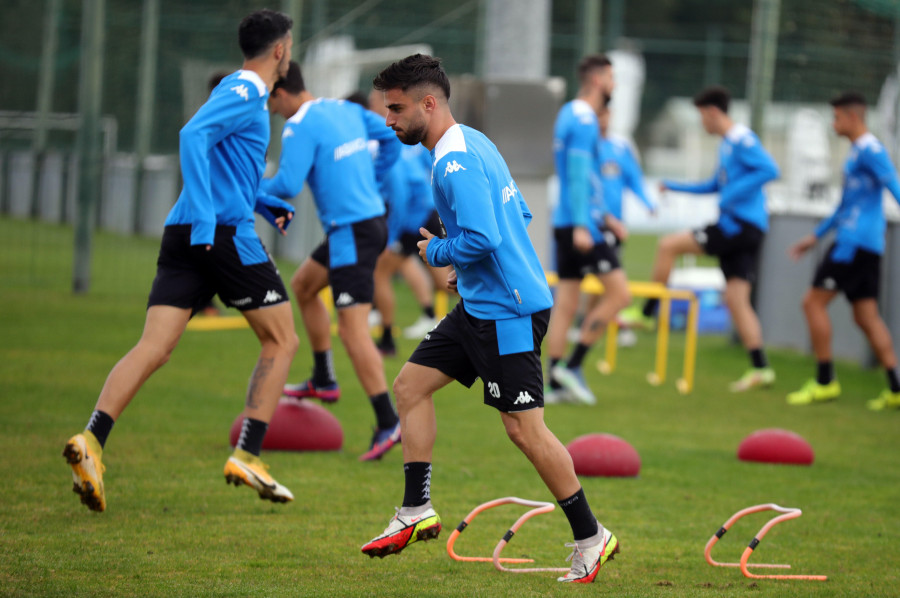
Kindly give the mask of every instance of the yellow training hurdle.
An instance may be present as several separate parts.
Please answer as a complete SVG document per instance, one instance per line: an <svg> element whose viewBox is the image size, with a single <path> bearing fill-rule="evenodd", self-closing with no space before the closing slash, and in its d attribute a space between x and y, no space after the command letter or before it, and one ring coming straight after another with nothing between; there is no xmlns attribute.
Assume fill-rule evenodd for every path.
<svg viewBox="0 0 900 598"><path fill-rule="evenodd" d="M685 348L682 375L676 382L676 388L680 394L687 394L693 389L696 360L697 333L699 314L699 303L694 292L683 289L670 289L661 283L637 281L629 281L628 286L631 296L645 298L655 298L659 300L655 370L647 374L647 382L657 387L666 381L667 357L670 330L671 300L676 299L689 301L689 307L686 328ZM597 362L597 367L602 374L609 374L615 370L618 345L617 341L619 325L615 320L607 325L605 358ZM587 275L582 282L581 290L586 293L598 295L603 293L603 285L595 275ZM558 280L556 272L546 272L548 283L553 287Z"/></svg>

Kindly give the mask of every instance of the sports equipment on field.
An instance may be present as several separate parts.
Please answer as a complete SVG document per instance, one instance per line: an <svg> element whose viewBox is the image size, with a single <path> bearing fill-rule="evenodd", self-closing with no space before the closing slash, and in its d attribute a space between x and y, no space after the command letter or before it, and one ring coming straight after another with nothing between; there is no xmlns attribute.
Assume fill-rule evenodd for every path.
<svg viewBox="0 0 900 598"><path fill-rule="evenodd" d="M749 578L760 579L783 579L814 580L823 581L828 578L824 575L759 575L751 573L747 568L751 567L764 568L790 568L789 564L749 564L748 559L768 531L780 522L799 517L803 514L800 509L781 507L773 503L768 503L748 507L739 511L730 517L710 539L706 544L704 555L707 562L712 566L725 567L739 567L744 575ZM758 532L743 553L739 563L721 563L714 560L711 555L712 548L722 537L735 522L744 516L767 510L771 510L781 513L768 521Z"/></svg>
<svg viewBox="0 0 900 598"><path fill-rule="evenodd" d="M738 446L737 457L743 461L782 464L811 465L814 460L814 454L812 448L806 440L796 433L782 429L773 428L759 430L746 437Z"/></svg>
<svg viewBox="0 0 900 598"><path fill-rule="evenodd" d="M363 546L360 550L372 558L376 557L382 558L387 555L400 553L407 545L417 541L426 541L438 537L441 530L441 520L439 516L431 507L417 515L404 516L400 514L400 509L396 509L396 513L383 533Z"/></svg>
<svg viewBox="0 0 900 598"><path fill-rule="evenodd" d="M770 387L775 381L776 375L772 368L766 367L764 368L753 368L749 369L736 381L730 384L729 389L732 392L742 392L759 387Z"/></svg>
<svg viewBox="0 0 900 598"><path fill-rule="evenodd" d="M342 449L343 433L340 423L327 409L311 401L283 398L279 401L262 444L263 450L308 451L334 451ZM240 434L243 416L238 416L231 427L230 436L230 443L232 447L236 446Z"/></svg>
<svg viewBox="0 0 900 598"><path fill-rule="evenodd" d="M234 453L227 461L224 468L224 475L227 483L231 483L236 486L247 485L257 490L261 499L266 499L276 502L289 502L294 500L294 496L288 489L277 482L268 472L268 467L260 458L237 448Z"/></svg>
<svg viewBox="0 0 900 598"><path fill-rule="evenodd" d="M584 476L625 477L634 477L638 475L641 467L641 461L638 453L627 441L614 435L602 433L593 433L580 436L571 441L566 447L572 457L576 474Z"/></svg>

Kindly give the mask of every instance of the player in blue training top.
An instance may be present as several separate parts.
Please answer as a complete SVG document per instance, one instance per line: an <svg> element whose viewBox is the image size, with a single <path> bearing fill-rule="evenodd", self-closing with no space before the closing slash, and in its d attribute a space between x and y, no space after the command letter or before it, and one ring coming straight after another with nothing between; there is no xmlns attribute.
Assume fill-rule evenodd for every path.
<svg viewBox="0 0 900 598"><path fill-rule="evenodd" d="M900 409L900 374L896 355L890 333L878 311L878 302L881 268L881 257L884 251L886 223L883 208L883 192L886 187L900 203L900 181L886 150L867 128L865 99L860 93L848 92L832 100L834 131L852 142L850 154L844 166L842 196L839 206L831 216L819 224L814 233L803 238L790 248L789 255L796 260L816 245L817 241L832 230L836 231L835 240L816 269L812 284L803 301L803 308L809 328L813 351L818 362L816 379L809 380L800 390L787 395L787 403L794 405L806 405L835 399L841 394L841 386L835 377L831 353L831 326L827 307L839 292L843 292L851 304L855 322L866 336L879 362L886 371L888 386L879 397L867 402L871 410Z"/></svg>
<svg viewBox="0 0 900 598"><path fill-rule="evenodd" d="M403 433L405 491L402 505L383 533L364 545L361 551L373 557L397 553L413 542L437 537L442 522L430 503L431 460L437 430L433 394L454 379L469 387L480 377L484 385L484 402L498 410L508 435L532 463L567 515L576 540L571 571L559 581L592 582L601 566L619 549L616 537L598 523L590 509L566 449L544 423L540 344L545 332L552 300L540 262L525 230L532 216L496 147L482 133L456 123L449 109L450 84L439 60L418 53L386 67L374 80L375 89L383 91L388 113L386 122L406 145L423 144L434 157L433 184L435 204L447 232L445 240L434 236L423 228L419 251L430 265L454 267L447 284L458 289L462 301L421 342L394 382Z"/></svg>
<svg viewBox="0 0 900 598"><path fill-rule="evenodd" d="M643 181L643 173L632 146L628 140L610 133L609 124L611 113L609 104L610 98L607 97L597 117L600 129L600 141L598 170L600 186L600 199L603 207L619 221L623 221L623 200L625 189L630 190L651 214L655 214L658 206L647 196Z"/></svg>
<svg viewBox="0 0 900 598"><path fill-rule="evenodd" d="M144 330L138 344L115 365L105 382L86 430L67 441L64 454L73 471L74 490L91 510L104 511L106 504L103 481L102 451L114 423L150 375L167 362L190 318L217 293L225 304L241 310L263 347L248 388L240 439L224 470L226 480L237 485L246 484L257 490L261 498L283 503L294 499L290 491L272 479L259 456L267 426L275 410L298 344L288 294L275 266L254 230L254 209L284 233L294 209L287 203L259 192L269 138L269 117L266 101L274 81L286 72L292 44L290 18L282 13L266 10L253 12L241 22L238 37L244 60L242 69L224 78L180 133L180 157L184 188L167 218L157 265L157 273L150 292Z"/></svg>
<svg viewBox="0 0 900 598"><path fill-rule="evenodd" d="M752 285L755 281L760 248L768 227L768 214L763 186L779 176L778 167L752 131L744 125L734 123L727 114L731 96L725 88L714 86L703 90L693 99L706 132L723 137L719 152L719 163L711 179L695 183L682 183L666 180L660 184L660 192L668 190L700 194L719 193L719 220L706 228L666 235L660 239L652 274L652 281L666 283L676 258L685 254L705 254L717 256L726 281L725 300L738 334L750 357L751 367L741 378L730 385L731 392L739 392L775 383L775 373L768 363L764 352L761 326L750 300ZM636 306L624 311L621 318L628 323L652 326L658 300L652 299L646 301L642 310Z"/></svg>
<svg viewBox="0 0 900 598"><path fill-rule="evenodd" d="M437 324L434 292L443 293L448 269L427 267L427 275L421 264L416 243L423 239L418 230L423 227L433 234L440 236L441 227L439 217L435 209L431 186L432 165L430 152L420 144L413 146L405 146L400 160L385 180L382 190L388 209L388 224L389 236L388 247L379 259L375 274L376 306L382 316L382 338L378 345L380 350L389 352L393 344L391 329L395 301L391 279L397 271L401 273L422 310L418 319L403 330L403 337L410 339L420 339ZM382 117L386 116L382 92L373 89L369 94L367 106Z"/></svg>
<svg viewBox="0 0 900 598"><path fill-rule="evenodd" d="M560 108L554 128L554 155L559 184L559 198L553 213L556 265L558 279L547 339L549 359L549 383L545 398L548 404L573 398L585 404L594 404L597 400L585 381L581 367L587 352L602 335L607 325L630 301L627 281L614 248L606 233L617 239L626 233L620 222L601 206L599 210L592 209L592 201L601 140L597 115L614 86L612 65L606 56L590 55L579 61L578 72L580 85L577 97ZM577 343L563 364L562 360L567 344L567 333L575 317L581 298L581 282L586 274L597 274L604 286L604 297L588 311L582 323Z"/></svg>
<svg viewBox="0 0 900 598"><path fill-rule="evenodd" d="M306 89L299 65L292 61L286 76L275 84L269 101L272 109L286 118L279 169L274 178L263 180L262 189L285 200L299 195L305 183L309 184L326 239L301 265L291 280L314 356L313 376L302 383L285 386L284 394L298 398L315 397L328 402L336 401L340 393L332 361L330 322L327 309L318 293L330 284L338 318L338 331L361 385L368 396L376 417L376 427L369 448L359 459L366 460L378 459L400 440L400 426L388 389L381 357L369 333L368 318L373 298L373 273L376 261L386 244L385 207L378 190L376 175L382 175L397 161L401 145L377 115L353 102L315 97ZM379 141L379 152L374 164L368 148L369 139Z"/></svg>

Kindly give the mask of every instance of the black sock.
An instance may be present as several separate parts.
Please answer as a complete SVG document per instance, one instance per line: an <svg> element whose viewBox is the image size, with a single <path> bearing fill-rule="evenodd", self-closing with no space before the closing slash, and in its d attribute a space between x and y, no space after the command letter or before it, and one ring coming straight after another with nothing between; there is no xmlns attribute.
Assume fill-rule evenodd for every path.
<svg viewBox="0 0 900 598"><path fill-rule="evenodd" d="M645 317L653 317L657 309L660 300L654 298L646 299L642 312Z"/></svg>
<svg viewBox="0 0 900 598"><path fill-rule="evenodd" d="M428 306L423 307L423 313L429 318L433 319L435 318L435 314L433 306L430 305Z"/></svg>
<svg viewBox="0 0 900 598"><path fill-rule="evenodd" d="M829 360L830 361L821 361L817 363L817 373L816 380L818 384L823 385L829 384L834 378L833 362Z"/></svg>
<svg viewBox="0 0 900 598"><path fill-rule="evenodd" d="M752 365L752 367L757 369L764 368L768 367L768 363L764 352L762 348L749 350L749 354Z"/></svg>
<svg viewBox="0 0 900 598"><path fill-rule="evenodd" d="M370 396L370 401L375 412L378 429L386 429L395 426L399 420L388 392Z"/></svg>
<svg viewBox="0 0 900 598"><path fill-rule="evenodd" d="M558 390L563 387L552 377L552 372L549 378L549 385L551 389ZM550 368L551 373L554 367L560 362L560 358L550 358L549 364Z"/></svg>
<svg viewBox="0 0 900 598"><path fill-rule="evenodd" d="M558 501L570 524L576 541L589 538L597 534L599 530L599 525L588 504L583 491L582 487L575 494L568 498Z"/></svg>
<svg viewBox="0 0 900 598"><path fill-rule="evenodd" d="M896 367L894 368L886 369L889 387L891 392L894 393L900 392L900 374L898 374L898 368Z"/></svg>
<svg viewBox="0 0 900 598"><path fill-rule="evenodd" d="M430 489L432 465L427 462L412 462L404 464L405 486L404 496L402 507L414 507L423 505L430 500Z"/></svg>
<svg viewBox="0 0 900 598"><path fill-rule="evenodd" d="M94 410L86 428L89 431L96 437L101 447L104 448L108 437L115 422L109 414L99 410Z"/></svg>
<svg viewBox="0 0 900 598"><path fill-rule="evenodd" d="M236 448L246 451L256 456L260 455L262 443L269 424L255 419L244 417L240 434Z"/></svg>
<svg viewBox="0 0 900 598"><path fill-rule="evenodd" d="M331 348L321 352L314 352L314 365L312 381L315 386L326 386L336 382L336 375L335 375Z"/></svg>
<svg viewBox="0 0 900 598"><path fill-rule="evenodd" d="M586 345L580 342L575 345L575 346L570 357L567 362L567 367L574 370L580 368L584 358L591 347L590 345Z"/></svg>
<svg viewBox="0 0 900 598"><path fill-rule="evenodd" d="M393 338L392 329L393 328L391 324L383 324L382 337L381 342L385 344L393 344L394 342Z"/></svg>

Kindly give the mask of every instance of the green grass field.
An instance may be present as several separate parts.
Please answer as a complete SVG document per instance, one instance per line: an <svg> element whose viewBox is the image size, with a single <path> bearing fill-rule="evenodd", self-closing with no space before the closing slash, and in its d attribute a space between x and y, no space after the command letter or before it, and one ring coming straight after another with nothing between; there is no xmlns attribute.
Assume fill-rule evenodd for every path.
<svg viewBox="0 0 900 598"><path fill-rule="evenodd" d="M258 351L251 331L186 332L170 363L152 377L114 428L104 456L108 511L90 513L71 491L71 473L60 453L67 438L84 427L109 368L138 340L159 242L100 234L94 239L93 292L81 297L70 293L72 232L68 228L1 219L0 228L0 385L1 475L8 480L0 512L0 595L219 596L554 596L582 594L609 596L900 596L897 552L900 518L900 414L870 414L863 404L883 388L883 374L837 363L844 394L841 401L808 409L788 408L783 397L811 375L811 357L772 350L769 356L780 377L773 389L731 396L726 385L747 367L744 352L722 336L701 337L695 392L679 396L672 385L680 367L682 335L674 334L668 384L654 389L643 381L653 362L653 337L642 336L638 348L620 350L618 371L606 378L590 367L585 371L600 400L595 407L548 406L545 419L564 443L589 432L607 432L626 438L640 453L643 468L638 479L583 479L585 492L600 520L618 535L623 550L589 588L558 585L553 574L504 574L485 563L457 563L446 555L448 533L478 503L504 496L553 500L527 461L505 437L497 412L482 405L480 382L470 391L456 384L437 394L438 435L431 497L446 526L438 541L414 545L398 556L371 560L358 547L382 530L403 496L401 451L392 451L381 462L359 463L356 457L368 447L373 416L341 346L334 351L344 396L331 410L342 423L346 440L340 453L264 453L277 479L291 489L298 500L283 506L259 500L251 489L226 486L221 470L229 453L228 430L242 408L244 391ZM767 502L802 508L805 516L774 528L756 550L753 561L791 563L793 573L828 574L828 582L748 580L737 569L711 568L703 559L703 546L727 517L742 507ZM805 436L817 454L813 467L752 465L736 460L737 445L749 433L767 427L784 427ZM505 556L529 555L540 566L564 567L570 532L560 509L529 521L506 548ZM457 553L486 556L523 509L509 505L484 514L459 538ZM739 522L717 547L716 559L735 561L767 517L757 514ZM647 276L654 239L633 238L626 257L634 279ZM304 378L312 364L305 341L292 368L292 379ZM390 381L415 345L403 340L398 357L385 362ZM417 318L408 295L401 293L402 326ZM787 297L785 307L800 316L799 298ZM285 277L294 267L281 263Z"/></svg>

